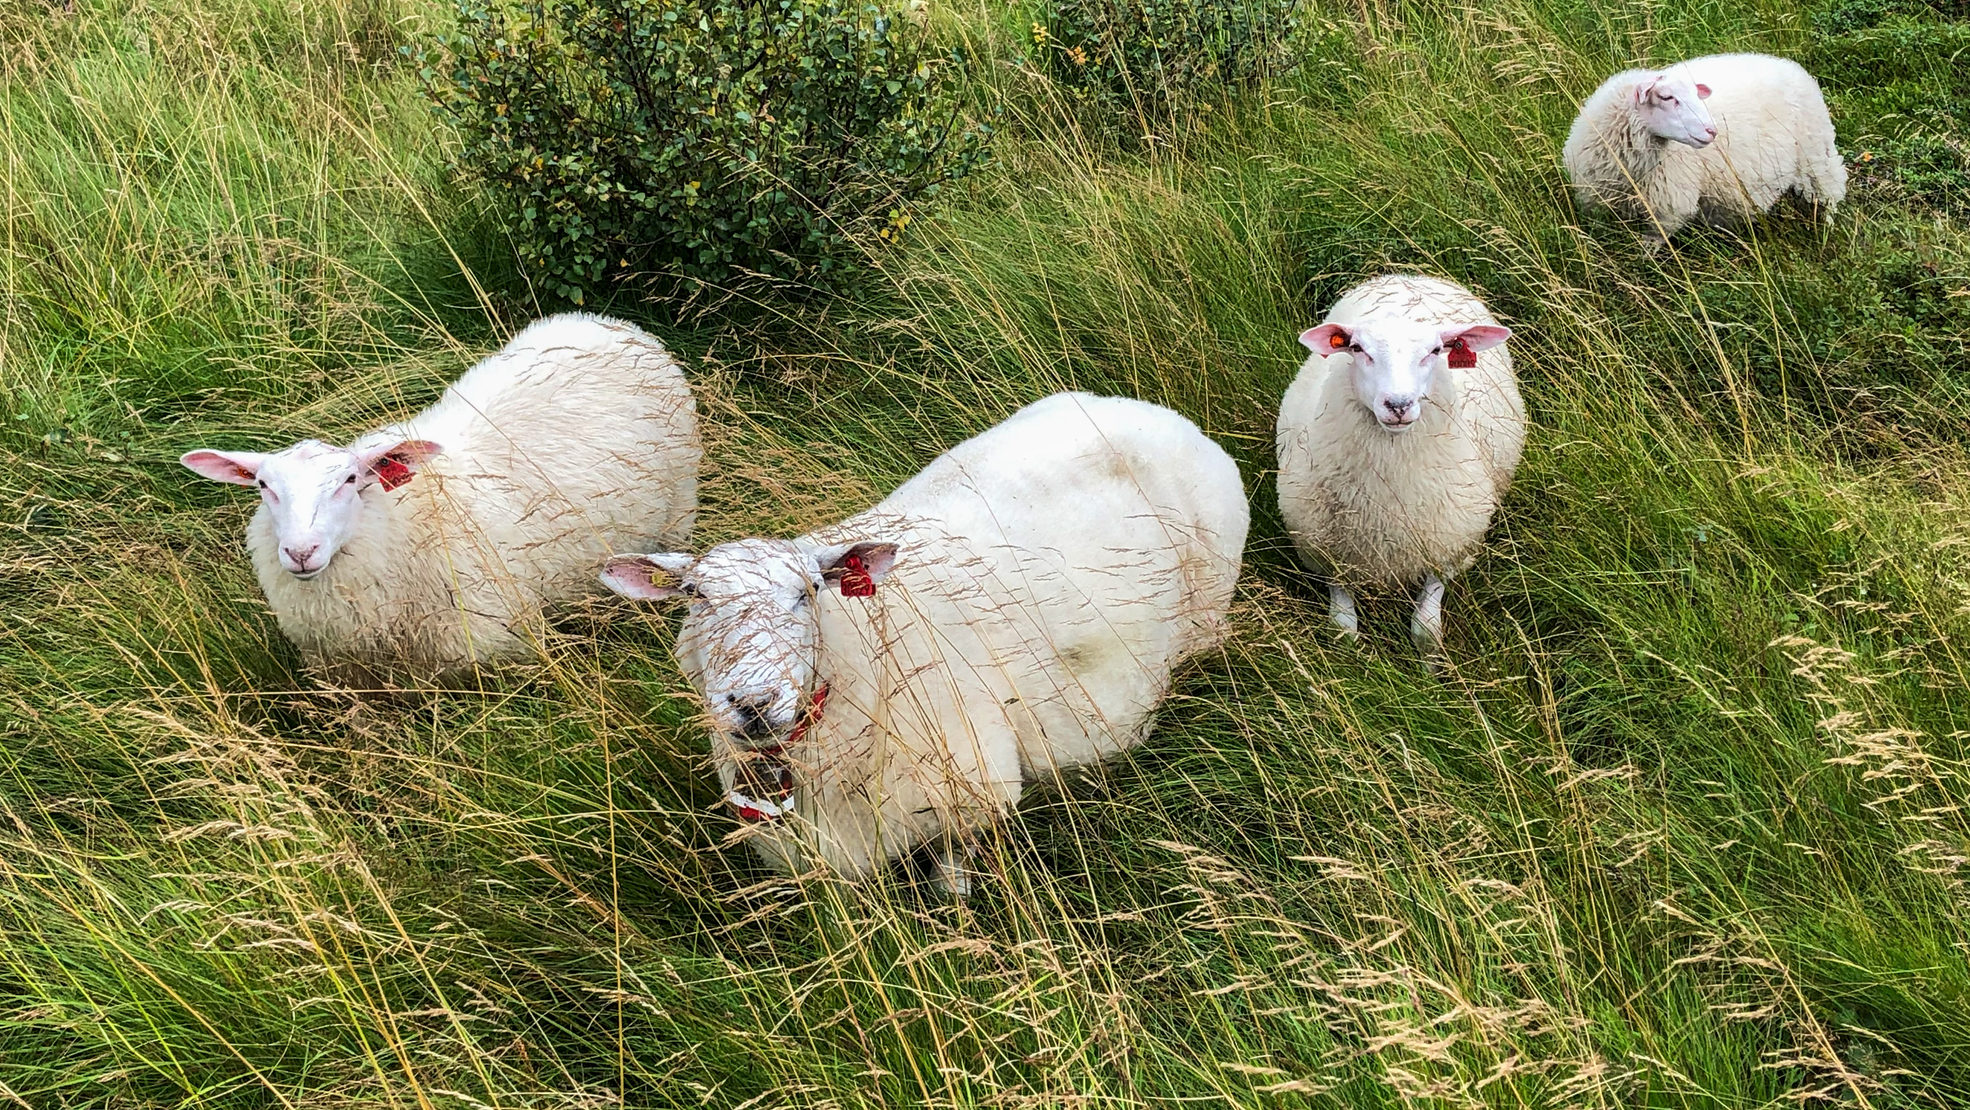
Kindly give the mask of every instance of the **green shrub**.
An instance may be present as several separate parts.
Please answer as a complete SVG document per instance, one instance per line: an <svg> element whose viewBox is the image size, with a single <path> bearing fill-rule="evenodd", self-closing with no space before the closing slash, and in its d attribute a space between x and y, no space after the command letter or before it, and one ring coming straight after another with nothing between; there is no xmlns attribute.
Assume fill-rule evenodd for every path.
<svg viewBox="0 0 1970 1110"><path fill-rule="evenodd" d="M1152 132L1198 99L1222 88L1253 84L1280 70L1287 36L1293 28L1298 0L1050 0L1034 23L1035 52L1040 65L1054 81L1110 110L1121 112L1143 131Z"/></svg>
<svg viewBox="0 0 1970 1110"><path fill-rule="evenodd" d="M1920 0L1836 0L1811 14L1810 25L1815 35L1828 37L1846 34L1875 27L1891 16L1904 14L1919 15L1930 13L1931 8Z"/></svg>
<svg viewBox="0 0 1970 1110"><path fill-rule="evenodd" d="M1840 0L1812 16L1813 33L1802 60L1823 84L1853 170L1852 187L1873 200L1916 204L1939 212L1970 212L1970 68L1963 60L1970 47L1970 21L1948 19L1940 8L1912 0Z"/></svg>
<svg viewBox="0 0 1970 1110"><path fill-rule="evenodd" d="M754 273L811 283L833 278L903 230L913 204L974 169L982 159L985 130L962 122L953 67L934 56L919 25L876 0L552 0L508 9L462 0L457 34L444 40L444 62L425 64L426 89L460 127L459 170L489 187L530 271L552 292L575 302L614 278L648 272L724 284Z"/></svg>
<svg viewBox="0 0 1970 1110"><path fill-rule="evenodd" d="M1874 148L1864 152L1856 159L1856 176L1861 183L1884 186L1886 196L1909 200L1940 210L1970 212L1970 141L1916 134L1885 139Z"/></svg>

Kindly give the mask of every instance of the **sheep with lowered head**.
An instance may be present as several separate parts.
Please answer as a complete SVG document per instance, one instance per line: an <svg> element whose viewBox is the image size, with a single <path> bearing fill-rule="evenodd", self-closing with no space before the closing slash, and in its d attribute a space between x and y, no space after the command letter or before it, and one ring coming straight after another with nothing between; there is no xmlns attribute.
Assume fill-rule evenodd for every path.
<svg viewBox="0 0 1970 1110"><path fill-rule="evenodd" d="M1693 219L1728 224L1769 210L1789 191L1817 208L1827 222L1845 195L1847 172L1835 145L1834 128L1817 82L1794 61L1756 53L1703 56L1662 70L1628 70L1610 77L1584 104L1566 141L1562 159L1583 204L1601 203L1628 220L1654 223L1645 240L1653 248Z"/></svg>
<svg viewBox="0 0 1970 1110"><path fill-rule="evenodd" d="M1473 294L1451 281L1415 275L1388 275L1365 282L1342 296L1322 324L1299 336L1311 353L1282 400L1277 429L1280 511L1303 560L1330 580L1331 621L1351 637L1359 633L1353 590L1420 583L1411 630L1419 647L1429 652L1441 646L1444 583L1471 563L1522 454L1525 413L1504 341L1511 335Z"/></svg>
<svg viewBox="0 0 1970 1110"><path fill-rule="evenodd" d="M282 631L312 664L362 676L377 668L430 678L474 664L526 655L539 641L544 606L594 592L594 575L608 555L629 545L683 543L694 524L699 446L694 398L677 362L654 337L627 323L583 314L565 314L537 321L457 380L438 401L418 415L339 446L308 439L276 453L195 450L181 463L206 478L256 489L261 502L247 529L248 553Z"/></svg>
<svg viewBox="0 0 1970 1110"><path fill-rule="evenodd" d="M714 733L714 758L729 808L755 826L752 842L768 862L788 870L816 862L854 880L925 843L940 845L939 879L951 892L964 894L969 836L1017 804L1023 784L1128 748L1145 736L1178 662L1221 641L1250 516L1237 466L1182 415L1144 402L1069 392L1041 400L944 454L873 509L796 539L747 539L688 554L626 555L610 561L603 580L626 597L688 599L688 612L675 647Z"/></svg>

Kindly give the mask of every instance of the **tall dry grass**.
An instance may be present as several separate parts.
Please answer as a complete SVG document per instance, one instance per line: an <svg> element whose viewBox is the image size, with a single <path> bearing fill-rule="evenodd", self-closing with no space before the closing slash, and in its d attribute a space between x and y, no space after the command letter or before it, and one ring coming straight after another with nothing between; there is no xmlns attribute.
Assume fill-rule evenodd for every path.
<svg viewBox="0 0 1970 1110"><path fill-rule="evenodd" d="M1178 407L1238 455L1260 510L1230 644L1184 673L1151 741L1121 762L1039 791L988 848L980 893L952 907L900 869L862 888L759 871L718 809L663 614L608 603L569 618L549 660L422 697L363 699L312 684L266 618L238 542L246 506L176 470L180 450L342 435L415 407L532 310L476 202L444 182L443 143L393 48L436 32L446 12L408 1L139 0L70 13L23 0L0 28L0 139L6 186L0 424L0 1095L26 1105L1662 1105L1956 1106L1966 1097L1965 573L1963 330L1932 314L1970 285L1961 215L1865 187L1827 231L1793 219L1684 238L1661 260L1570 205L1554 157L1574 102L1613 66L1716 49L1831 50L1793 4L1318 5L1308 65L1148 151L1118 147L1027 75L980 69L1006 120L999 173L937 214L854 301L777 306L777 321L666 328L696 365L712 443L703 539L804 529L864 506L949 444L1059 387L1129 393ZM1449 596L1450 667L1433 677L1408 652L1401 598L1369 604L1365 645L1335 639L1271 512L1270 423L1305 328L1347 284L1391 266L1446 273L1476 287L1510 323L1536 431L1490 550ZM936 25L984 59L1024 26L1019 11L942 8ZM1893 124L1848 113L1845 135Z"/></svg>

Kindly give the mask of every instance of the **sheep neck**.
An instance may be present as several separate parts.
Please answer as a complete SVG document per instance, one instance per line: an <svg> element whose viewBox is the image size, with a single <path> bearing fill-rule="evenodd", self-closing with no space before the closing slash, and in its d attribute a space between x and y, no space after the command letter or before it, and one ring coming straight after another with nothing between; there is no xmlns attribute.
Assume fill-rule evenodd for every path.
<svg viewBox="0 0 1970 1110"><path fill-rule="evenodd" d="M1621 114L1620 119L1625 132L1621 146L1624 162L1635 180L1640 181L1652 174L1663 159L1670 141L1648 129L1638 110L1629 105Z"/></svg>

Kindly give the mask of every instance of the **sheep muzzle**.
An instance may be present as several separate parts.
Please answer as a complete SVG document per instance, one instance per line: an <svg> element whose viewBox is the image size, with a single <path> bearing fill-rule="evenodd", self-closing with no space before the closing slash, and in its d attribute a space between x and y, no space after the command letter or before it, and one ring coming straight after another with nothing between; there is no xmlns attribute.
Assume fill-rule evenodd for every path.
<svg viewBox="0 0 1970 1110"><path fill-rule="evenodd" d="M792 764L785 758L786 746L801 740L820 719L828 696L829 686L823 682L811 695L800 720L781 742L771 746L749 749L740 755L736 769L734 789L727 795L726 802L740 820L752 823L780 820L790 814L793 808L794 778Z"/></svg>

